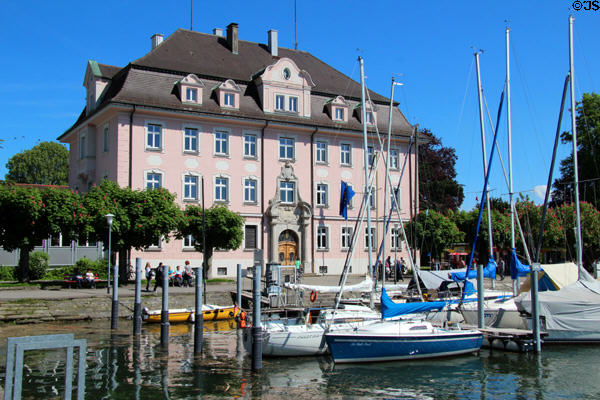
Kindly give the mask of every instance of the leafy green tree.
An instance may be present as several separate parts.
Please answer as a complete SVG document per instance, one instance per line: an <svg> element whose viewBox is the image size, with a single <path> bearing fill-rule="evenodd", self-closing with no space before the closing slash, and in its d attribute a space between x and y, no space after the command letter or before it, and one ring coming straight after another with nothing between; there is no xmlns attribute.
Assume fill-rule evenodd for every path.
<svg viewBox="0 0 600 400"><path fill-rule="evenodd" d="M180 211L175 201L175 195L164 189L148 189L141 191L128 188L122 188L115 182L104 180L99 186L95 186L85 195L84 200L85 207L90 217L90 238L107 243L108 235L107 213L114 215L111 231L111 250L118 251L119 255L119 283L127 283L128 254L132 248L140 250L156 244L161 238L168 242L170 238L170 233L176 229Z"/></svg>
<svg viewBox="0 0 600 400"><path fill-rule="evenodd" d="M582 227L582 240L583 258L584 264L588 266L600 256L599 243L600 245L600 213L592 204L585 202L581 202L580 206ZM554 209L554 211L561 226L562 239L563 245L567 253L567 259L576 260L575 239L575 234L574 230L575 226L576 213L575 208L573 203L565 203Z"/></svg>
<svg viewBox="0 0 600 400"><path fill-rule="evenodd" d="M460 232L453 219L441 213L431 210L426 210L419 213L418 218L414 218L407 223L406 229L414 229L416 233L416 241L408 237L410 247L420 249L422 262L428 262L427 255L430 254L432 258L436 258L440 259L446 249L456 243L461 242L464 238L464 234Z"/></svg>
<svg viewBox="0 0 600 400"><path fill-rule="evenodd" d="M205 240L206 242L206 250L203 274L206 280L208 271L212 265L212 257L215 249L228 250L236 250L242 245L244 220L239 213L232 212L224 206L213 206L205 210L206 228ZM197 251L202 252L203 223L202 206L186 206L178 226L177 236L181 238L191 235L196 239L194 246Z"/></svg>
<svg viewBox="0 0 600 400"><path fill-rule="evenodd" d="M596 208L600 208L600 164L598 160L600 156L600 95L593 93L584 93L581 102L577 102L577 135L578 175L580 183L579 190L580 200L589 202ZM567 202L573 202L574 184L573 154L571 149L571 154L560 162L561 177L555 180L554 184L553 201L560 203ZM573 143L572 132L563 132L561 136L563 143Z"/></svg>
<svg viewBox="0 0 600 400"><path fill-rule="evenodd" d="M20 250L18 277L21 282L29 280L29 256L34 247L50 236L62 234L63 240L68 241L74 240L81 234L85 234L87 225L87 215L83 209L80 196L70 190L53 188L41 189L29 188L12 185L1 185L0 190L0 209L5 210L0 215L0 246L8 251Z"/></svg>
<svg viewBox="0 0 600 400"><path fill-rule="evenodd" d="M6 167L8 171L4 179L9 182L33 184L54 185L68 185L69 155L68 150L60 144L55 142L43 142L26 151L16 154L8 160Z"/></svg>
<svg viewBox="0 0 600 400"><path fill-rule="evenodd" d="M440 212L446 210L457 210L460 206L464 198L463 188L456 180L456 172L455 165L457 158L455 149L450 147L444 147L440 139L434 135L431 131L424 129L419 133L427 138L427 143L419 145L419 202L420 210L424 210L428 209Z"/></svg>

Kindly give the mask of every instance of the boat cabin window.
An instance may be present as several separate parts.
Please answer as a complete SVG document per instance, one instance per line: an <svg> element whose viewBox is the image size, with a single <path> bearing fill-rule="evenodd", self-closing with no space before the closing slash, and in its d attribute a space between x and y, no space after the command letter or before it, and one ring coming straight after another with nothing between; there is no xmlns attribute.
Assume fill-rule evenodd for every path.
<svg viewBox="0 0 600 400"><path fill-rule="evenodd" d="M427 326L419 325L420 326L415 326L410 328L409 330L412 331L423 330L427 330Z"/></svg>

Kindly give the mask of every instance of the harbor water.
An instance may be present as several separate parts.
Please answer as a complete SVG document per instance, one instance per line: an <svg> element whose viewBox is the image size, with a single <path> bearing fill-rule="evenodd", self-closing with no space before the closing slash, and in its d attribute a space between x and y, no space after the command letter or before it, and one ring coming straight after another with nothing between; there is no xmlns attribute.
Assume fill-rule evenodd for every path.
<svg viewBox="0 0 600 400"><path fill-rule="evenodd" d="M171 325L168 352L160 347L160 325L144 325L140 339L133 339L131 321L119 320L119 329L112 333L109 321L68 323L43 323L31 325L3 325L0 329L0 379L4 386L7 337L63 333L74 333L75 337L87 339L86 399L178 399L224 397L229 398L289 398L306 399L329 398L464 399L600 399L600 346L545 346L541 355L512 353L483 349L479 354L431 360L353 365L335 365L329 357L316 357L264 359L262 372L251 372L251 357L242 347L242 330L237 330L233 321L205 323L203 354L195 358L193 352L193 327L188 324ZM65 350L59 351L33 351L25 353L23 376L23 399L63 398Z"/></svg>

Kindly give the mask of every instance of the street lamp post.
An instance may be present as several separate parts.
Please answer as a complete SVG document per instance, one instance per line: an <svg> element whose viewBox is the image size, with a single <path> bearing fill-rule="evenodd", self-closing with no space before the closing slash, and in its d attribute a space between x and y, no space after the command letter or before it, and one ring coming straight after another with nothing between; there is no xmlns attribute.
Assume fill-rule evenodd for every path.
<svg viewBox="0 0 600 400"><path fill-rule="evenodd" d="M110 294L110 280L111 274L110 276L111 260L111 231L114 214L108 214L106 215L105 215L109 227L108 244L108 266L107 287L107 294Z"/></svg>

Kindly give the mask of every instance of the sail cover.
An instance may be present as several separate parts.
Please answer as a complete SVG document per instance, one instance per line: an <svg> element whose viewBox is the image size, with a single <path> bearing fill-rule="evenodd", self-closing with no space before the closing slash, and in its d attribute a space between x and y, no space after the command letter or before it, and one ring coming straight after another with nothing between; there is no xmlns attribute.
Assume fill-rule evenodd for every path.
<svg viewBox="0 0 600 400"><path fill-rule="evenodd" d="M440 310L445 307L446 303L444 301L426 302L400 303L396 303L391 300L387 294L385 288L382 288L381 301L382 318L389 318L397 316L416 313L420 313L433 310Z"/></svg>
<svg viewBox="0 0 600 400"><path fill-rule="evenodd" d="M577 339L577 336L587 336L591 333L600 334L600 282L596 281L585 271L580 271L580 280L557 291L547 291L539 293L539 304L540 316L545 318L545 329L552 332L551 336L559 338L566 338ZM531 314L532 310L530 293L524 293L515 298L515 302L519 310Z"/></svg>
<svg viewBox="0 0 600 400"><path fill-rule="evenodd" d="M285 283L284 285L285 287L293 290L310 291L314 291L322 293L336 293L340 292L340 286L309 285L305 284L299 284ZM370 292L373 286L373 282L370 276L367 275L363 281L353 285L348 285L343 287L343 292Z"/></svg>
<svg viewBox="0 0 600 400"><path fill-rule="evenodd" d="M514 281L518 277L523 277L527 275L531 270L530 266L522 264L518 259L516 253L516 251L513 247L511 255L510 268L511 277Z"/></svg>
<svg viewBox="0 0 600 400"><path fill-rule="evenodd" d="M455 281L464 281L465 278L472 279L477 279L477 271L474 269L469 269L468 274L464 271L453 272L451 275L451 279ZM497 265L494 259L491 256L487 265L483 269L483 274L484 278L495 279Z"/></svg>

